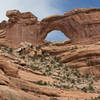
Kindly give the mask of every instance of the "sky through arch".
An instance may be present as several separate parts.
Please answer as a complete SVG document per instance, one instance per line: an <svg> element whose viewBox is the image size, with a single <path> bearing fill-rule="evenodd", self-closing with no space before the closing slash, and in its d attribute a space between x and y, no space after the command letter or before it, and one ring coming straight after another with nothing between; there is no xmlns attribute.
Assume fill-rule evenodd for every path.
<svg viewBox="0 0 100 100"><path fill-rule="evenodd" d="M55 30L53 31L48 33L48 34L45 39L46 40L52 42L56 42L54 41L58 42L56 41L62 41L68 39L68 37L64 35L64 33L60 31Z"/></svg>

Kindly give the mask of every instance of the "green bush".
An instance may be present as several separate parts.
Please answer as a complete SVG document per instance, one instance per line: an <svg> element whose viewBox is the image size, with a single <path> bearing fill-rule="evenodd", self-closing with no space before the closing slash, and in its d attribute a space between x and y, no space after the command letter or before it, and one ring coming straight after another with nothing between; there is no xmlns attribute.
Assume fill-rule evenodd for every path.
<svg viewBox="0 0 100 100"><path fill-rule="evenodd" d="M82 87L84 88L80 89L86 93L87 92L87 88L86 87Z"/></svg>
<svg viewBox="0 0 100 100"><path fill-rule="evenodd" d="M37 50L39 51L41 48L41 46L37 46L36 49Z"/></svg>
<svg viewBox="0 0 100 100"><path fill-rule="evenodd" d="M88 88L90 92L94 92L95 90L91 84L90 83Z"/></svg>
<svg viewBox="0 0 100 100"><path fill-rule="evenodd" d="M51 97L50 100L57 100L57 98Z"/></svg>
<svg viewBox="0 0 100 100"><path fill-rule="evenodd" d="M50 63L53 64L55 63L54 60L51 60Z"/></svg>
<svg viewBox="0 0 100 100"><path fill-rule="evenodd" d="M58 65L58 67L62 67L63 65L64 64L60 62Z"/></svg>
<svg viewBox="0 0 100 100"><path fill-rule="evenodd" d="M59 62L59 60L55 55L54 60L57 62Z"/></svg>
<svg viewBox="0 0 100 100"><path fill-rule="evenodd" d="M72 50L78 49L78 47L76 46L71 48L73 49Z"/></svg>
<svg viewBox="0 0 100 100"><path fill-rule="evenodd" d="M94 98L92 97L91 96L91 100L100 100L100 96Z"/></svg>
<svg viewBox="0 0 100 100"><path fill-rule="evenodd" d="M8 53L11 54L12 54L13 50L12 48L9 48Z"/></svg>
<svg viewBox="0 0 100 100"><path fill-rule="evenodd" d="M39 67L32 65L30 66L32 70L40 70Z"/></svg>
<svg viewBox="0 0 100 100"><path fill-rule="evenodd" d="M36 52L34 56L29 56L29 58L33 61L34 61L38 58Z"/></svg>
<svg viewBox="0 0 100 100"><path fill-rule="evenodd" d="M46 52L43 52L43 57L48 57L49 56L49 52L48 51L44 51Z"/></svg>
<svg viewBox="0 0 100 100"><path fill-rule="evenodd" d="M42 80L39 80L37 83L37 84L42 85L42 83L43 85Z"/></svg>
<svg viewBox="0 0 100 100"><path fill-rule="evenodd" d="M44 62L44 58L42 56L40 59L41 62Z"/></svg>
<svg viewBox="0 0 100 100"><path fill-rule="evenodd" d="M36 82L38 85L48 85L48 83L46 82L42 82L44 81L40 80Z"/></svg>
<svg viewBox="0 0 100 100"><path fill-rule="evenodd" d="M46 76L47 75L44 71L43 75Z"/></svg>
<svg viewBox="0 0 100 100"><path fill-rule="evenodd" d="M25 55L22 55L21 58L24 59L25 59Z"/></svg>
<svg viewBox="0 0 100 100"><path fill-rule="evenodd" d="M71 83L75 84L75 80L73 79L72 78Z"/></svg>
<svg viewBox="0 0 100 100"><path fill-rule="evenodd" d="M66 89L70 89L71 87L67 85L63 85L63 88Z"/></svg>
<svg viewBox="0 0 100 100"><path fill-rule="evenodd" d="M89 78L89 74L87 74L86 73L85 78Z"/></svg>

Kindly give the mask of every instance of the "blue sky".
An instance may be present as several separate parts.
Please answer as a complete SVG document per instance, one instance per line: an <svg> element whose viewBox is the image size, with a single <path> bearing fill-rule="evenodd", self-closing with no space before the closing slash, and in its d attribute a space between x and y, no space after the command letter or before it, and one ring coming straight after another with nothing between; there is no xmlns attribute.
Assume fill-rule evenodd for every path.
<svg viewBox="0 0 100 100"><path fill-rule="evenodd" d="M4 20L5 18L7 21L6 12L7 10L16 9L17 9L23 12L30 11L34 14L40 19L38 20L41 20L46 17L54 14L64 14L66 11L71 10L77 8L84 8L95 7L100 8L100 0L1 0L0 3L0 21ZM65 40L66 38L66 36L60 32L58 31L54 31L50 33L49 33L46 39L46 40L53 41Z"/></svg>

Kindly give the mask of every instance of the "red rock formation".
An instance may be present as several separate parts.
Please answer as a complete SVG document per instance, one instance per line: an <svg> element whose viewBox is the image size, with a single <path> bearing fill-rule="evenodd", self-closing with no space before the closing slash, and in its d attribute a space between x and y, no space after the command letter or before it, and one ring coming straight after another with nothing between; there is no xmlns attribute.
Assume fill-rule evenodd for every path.
<svg viewBox="0 0 100 100"><path fill-rule="evenodd" d="M31 43L35 43L33 42L37 43L38 37L36 36L39 36L39 24L38 26L39 22L37 21L37 17L35 17L32 13L28 12L24 13L20 13L19 11L15 10L13 11L7 11L7 15L9 18L8 22L7 31L6 39L10 41L9 42L13 45L13 44L16 45L17 45L21 42L26 41Z"/></svg>
<svg viewBox="0 0 100 100"><path fill-rule="evenodd" d="M92 8L87 9L83 8L76 9L75 10L69 11L63 15L57 15L46 18L41 21L41 25L42 29L41 30L41 34L44 34L43 39L45 38L49 31L50 32L54 30L59 30L63 32L66 36L70 38L72 42L74 42L93 41L93 40L95 41L99 40L100 26L100 9Z"/></svg>
<svg viewBox="0 0 100 100"><path fill-rule="evenodd" d="M70 41L63 41L61 42L56 42L50 43L50 44L45 46L42 48L42 52L48 52L51 54L49 55L56 56L58 58L59 58L60 61L64 63L71 68L76 68L82 72L82 73L91 75L95 77L100 79L100 42L98 42L91 44L70 44Z"/></svg>
<svg viewBox="0 0 100 100"><path fill-rule="evenodd" d="M4 21L1 23L0 24L0 33L1 33L0 37L2 38L3 37L1 36L6 37L6 43L9 44L11 45L9 46L18 46L20 42L21 42L25 41L30 42L34 45L38 45L44 41L48 33L54 30L58 30L62 31L65 35L71 39L72 43L77 43L83 42L88 43L92 43L100 40L100 34L99 36L100 28L100 9L98 8L92 8L84 9L86 8L82 8L80 9L75 9L71 11L69 11L63 15L56 15L45 18L41 21L40 22L38 21L36 16L35 16L31 13L30 12L22 13L17 10L7 11L7 14L6 14L9 19L8 22Z"/></svg>
<svg viewBox="0 0 100 100"><path fill-rule="evenodd" d="M85 99L89 100L92 98L94 98L100 96L100 81L96 82L90 78L84 78L83 75L79 74L80 75L79 79L76 77L78 72L73 74L72 71L75 71L70 69L68 70L70 71L65 70L65 64L64 67L64 73L62 69L59 70L60 66L57 67L57 70L54 70L56 67L50 71L49 69L48 72L44 69L47 73L50 73L52 71L51 75L46 75L38 69L39 70L32 69L38 64L39 69L42 66L43 69L46 66L50 65L49 67L50 69L52 65L55 66L59 64L58 61L52 64L50 64L52 60L54 59L49 56L47 56L44 62L41 62L40 60L36 58L34 62L33 59L30 59L29 61L30 54L31 52L31 57L33 56L34 52L39 52L39 50L36 51L34 48L29 47L30 49L30 53L26 54L24 54L25 58L21 57L22 55L18 54L19 49L21 50L22 49L27 50L28 47L26 47L25 49L24 44L22 47L23 48L19 48L16 50L9 54L3 48L6 48L2 46L2 49L0 49L0 100L87 100ZM41 50L48 50L53 53L54 51L52 50L54 50L58 53L59 56L63 54L64 55L63 58L61 57L63 60L64 62L64 57L68 62L68 59L72 59L71 63L69 62L70 64L75 62L74 60L79 63L79 59L75 59L74 55L77 53L78 55L81 51L80 48L72 51L67 48L69 47L65 46L66 47L62 46L59 45L66 44L65 42L63 43L53 44L50 46L43 46ZM84 86L86 87L89 82L93 82L95 83L92 85L97 87L96 91L88 92L86 93L82 91L77 88L79 90L77 90L72 87L68 88L57 87L53 87L58 83L61 87L64 83L65 86L67 86L67 82L65 85L64 81L69 82L67 79L67 77L63 78L63 76L67 76L67 72L69 76L68 77L69 80L74 79L75 79L76 82L78 79L80 84L76 83L77 84L69 83L81 88ZM83 53L82 55L83 59L80 58L81 62L80 61L81 65L83 61L84 65L85 64L84 59L86 59L86 58ZM69 54L67 50L69 50L70 54L73 54L73 56L68 55ZM34 67L32 68L28 66L32 65L32 63ZM41 82L46 83L45 85L41 84ZM94 47L90 45L89 49ZM81 48L82 50L87 48L86 46L85 48ZM93 66L88 66L88 68L90 68ZM51 77L51 76L53 72L53 77ZM84 80L83 86L82 84L83 80ZM77 56L75 57L77 58L79 57ZM80 50L80 52L77 51ZM99 53L98 57L100 55ZM44 58L42 57L41 57L42 59ZM47 62L48 60L49 62L49 63ZM60 79L60 80L57 79L61 78ZM60 46L55 46L58 45ZM66 52L63 51L65 50ZM89 69L87 70L90 71ZM58 72L60 71L61 73Z"/></svg>

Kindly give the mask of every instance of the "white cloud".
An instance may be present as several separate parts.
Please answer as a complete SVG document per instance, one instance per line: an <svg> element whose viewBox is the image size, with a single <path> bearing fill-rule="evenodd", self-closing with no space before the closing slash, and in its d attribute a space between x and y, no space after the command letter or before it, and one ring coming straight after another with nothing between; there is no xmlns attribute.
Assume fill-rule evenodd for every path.
<svg viewBox="0 0 100 100"><path fill-rule="evenodd" d="M7 10L13 9L17 9L25 12L28 11L30 11L40 19L41 19L54 14L59 14L60 10L61 9L57 9L51 5L53 4L51 3L55 3L57 1L55 0L4 0L0 1L0 21L6 18L5 16L7 15L5 15Z"/></svg>
<svg viewBox="0 0 100 100"><path fill-rule="evenodd" d="M56 14L60 12L60 10L53 7L52 4L52 3L56 1L57 0L53 1L55 0L19 0L19 6L22 11L32 11L33 13L34 14L40 18L38 19L41 19L47 16L49 16L53 14Z"/></svg>
<svg viewBox="0 0 100 100"><path fill-rule="evenodd" d="M0 21L7 19L6 15L6 11L10 9L14 9L18 7L16 5L17 3L18 5L17 0L1 0L0 3Z"/></svg>

